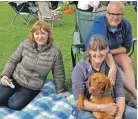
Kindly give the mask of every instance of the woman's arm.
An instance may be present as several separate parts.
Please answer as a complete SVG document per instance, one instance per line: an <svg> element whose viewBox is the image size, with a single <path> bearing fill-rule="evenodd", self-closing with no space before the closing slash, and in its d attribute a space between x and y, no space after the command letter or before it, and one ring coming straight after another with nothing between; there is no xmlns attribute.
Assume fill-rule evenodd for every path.
<svg viewBox="0 0 138 119"><path fill-rule="evenodd" d="M117 104L113 103L105 104L94 104L86 99L84 101L84 108L85 110L94 111L104 112L111 115L116 115L117 111L118 111L118 107Z"/></svg>
<svg viewBox="0 0 138 119"><path fill-rule="evenodd" d="M116 82L115 83L114 90L114 94L116 101L117 106L118 104L118 111L116 115L115 114L115 119L122 119L122 116L124 112L125 104L125 100L124 89L122 79L122 78L118 65L117 67Z"/></svg>
<svg viewBox="0 0 138 119"><path fill-rule="evenodd" d="M21 61L22 57L23 47L23 41L18 47L14 53L9 59L6 64L3 70L1 75L4 76L10 77L14 71L15 68L17 64Z"/></svg>
<svg viewBox="0 0 138 119"><path fill-rule="evenodd" d="M122 119L125 107L125 98L118 98L116 102L116 103L118 106L118 110L116 116L115 114L115 119Z"/></svg>
<svg viewBox="0 0 138 119"><path fill-rule="evenodd" d="M88 100L86 98L84 101L84 108L83 109L90 111L101 111L98 106L98 104L94 104ZM101 108L101 105L100 106Z"/></svg>
<svg viewBox="0 0 138 119"><path fill-rule="evenodd" d="M71 78L72 82L72 90L75 100L78 100L80 93L84 93L84 92L86 88L87 79L86 74L87 70L86 72L86 66L83 65L84 62L83 61L79 61L76 66L75 66L73 71L72 74Z"/></svg>
<svg viewBox="0 0 138 119"><path fill-rule="evenodd" d="M59 51L56 56L55 58L55 62L53 68L52 67L52 72L56 87L56 92L58 93L62 93L65 89L64 90L65 80L65 74L63 62L62 55L60 51Z"/></svg>

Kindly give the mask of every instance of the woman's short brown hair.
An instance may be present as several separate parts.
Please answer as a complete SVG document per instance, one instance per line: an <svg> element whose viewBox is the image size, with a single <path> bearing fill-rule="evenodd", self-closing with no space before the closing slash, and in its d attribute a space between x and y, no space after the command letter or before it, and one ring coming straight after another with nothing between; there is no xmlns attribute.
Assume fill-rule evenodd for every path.
<svg viewBox="0 0 138 119"><path fill-rule="evenodd" d="M33 44L35 40L34 39L34 34L33 36L34 32L35 32L42 29L47 32L48 32L48 42L53 42L53 36L50 24L44 21L39 21L35 22L32 26L32 27L29 32L29 39L30 43L32 43Z"/></svg>
<svg viewBox="0 0 138 119"><path fill-rule="evenodd" d="M106 41L106 37L105 37L101 35L93 35L90 39L89 46L85 53L84 58L85 59L89 58L90 54L89 55L89 50L93 50L97 49L101 50L109 48L108 47L108 42Z"/></svg>

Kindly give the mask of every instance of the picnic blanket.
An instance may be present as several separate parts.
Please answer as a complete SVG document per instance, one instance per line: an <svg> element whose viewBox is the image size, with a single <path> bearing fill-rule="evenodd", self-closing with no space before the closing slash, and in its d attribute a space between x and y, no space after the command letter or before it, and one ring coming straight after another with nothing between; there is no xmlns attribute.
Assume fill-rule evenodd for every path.
<svg viewBox="0 0 138 119"><path fill-rule="evenodd" d="M49 80L47 80L41 92L29 103L26 107L19 111L13 110L12 109L0 106L0 119L75 119L75 117L71 114L73 109L75 108L75 102L73 96L74 95L71 95L67 97L61 96L56 94L56 91L55 86L53 81Z"/></svg>

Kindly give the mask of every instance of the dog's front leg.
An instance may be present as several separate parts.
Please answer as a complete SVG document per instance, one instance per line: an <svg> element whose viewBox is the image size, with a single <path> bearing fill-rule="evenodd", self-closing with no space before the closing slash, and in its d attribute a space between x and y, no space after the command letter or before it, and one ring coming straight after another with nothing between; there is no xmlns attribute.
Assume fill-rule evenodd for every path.
<svg viewBox="0 0 138 119"><path fill-rule="evenodd" d="M77 107L79 111L80 110L83 109L84 105L84 93L80 93L77 103Z"/></svg>

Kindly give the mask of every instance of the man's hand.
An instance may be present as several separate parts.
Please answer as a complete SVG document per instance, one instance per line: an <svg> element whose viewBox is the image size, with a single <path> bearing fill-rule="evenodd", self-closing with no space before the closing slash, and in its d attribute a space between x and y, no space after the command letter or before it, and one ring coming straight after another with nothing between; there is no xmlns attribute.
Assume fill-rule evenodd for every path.
<svg viewBox="0 0 138 119"><path fill-rule="evenodd" d="M117 70L116 72L116 67L111 67L108 73L108 77L110 80L112 85L116 84L115 83L116 77Z"/></svg>
<svg viewBox="0 0 138 119"><path fill-rule="evenodd" d="M111 53L108 53L106 59L107 64L110 68L109 72L108 73L108 77L110 80L112 85L114 85L115 84L116 76L117 71L115 62Z"/></svg>

